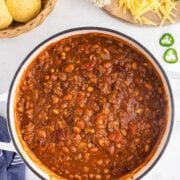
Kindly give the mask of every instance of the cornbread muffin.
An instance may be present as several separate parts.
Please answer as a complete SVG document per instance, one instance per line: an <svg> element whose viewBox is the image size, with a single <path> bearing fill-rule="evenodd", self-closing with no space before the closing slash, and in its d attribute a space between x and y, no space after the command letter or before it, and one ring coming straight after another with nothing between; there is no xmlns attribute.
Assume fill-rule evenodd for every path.
<svg viewBox="0 0 180 180"><path fill-rule="evenodd" d="M7 8L8 6L9 11L11 14L14 20L18 22L26 22L30 20L36 16L40 11L41 7L41 0L6 0Z"/></svg>
<svg viewBox="0 0 180 180"><path fill-rule="evenodd" d="M11 24L13 19L12 18L11 14L10 14L6 5L5 0L0 0L0 29L2 29L6 28Z"/></svg>

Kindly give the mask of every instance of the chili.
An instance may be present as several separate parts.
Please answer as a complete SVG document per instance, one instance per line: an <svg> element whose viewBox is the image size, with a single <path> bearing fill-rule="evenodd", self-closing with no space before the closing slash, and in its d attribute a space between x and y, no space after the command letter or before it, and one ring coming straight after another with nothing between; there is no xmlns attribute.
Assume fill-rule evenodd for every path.
<svg viewBox="0 0 180 180"><path fill-rule="evenodd" d="M162 81L152 64L141 53L131 46L123 41L110 36L99 33L91 33L68 37L50 45L37 56L29 66L23 75L16 91L17 101L15 104L15 111L22 138L38 159L48 168L60 176L69 179L108 179L115 180L134 170L147 160L156 144L166 124L166 112L167 106L166 95Z"/></svg>

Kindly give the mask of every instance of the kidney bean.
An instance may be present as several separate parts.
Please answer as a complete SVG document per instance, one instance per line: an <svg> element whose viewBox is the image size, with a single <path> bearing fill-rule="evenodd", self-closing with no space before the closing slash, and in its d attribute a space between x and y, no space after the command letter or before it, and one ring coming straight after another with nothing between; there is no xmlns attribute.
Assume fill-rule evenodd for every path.
<svg viewBox="0 0 180 180"><path fill-rule="evenodd" d="M61 54L61 59L64 60L66 59L66 54L67 53L63 52Z"/></svg>
<svg viewBox="0 0 180 180"><path fill-rule="evenodd" d="M66 72L70 73L71 72L74 70L74 65L72 64L70 64L66 66L65 71Z"/></svg>
<svg viewBox="0 0 180 180"><path fill-rule="evenodd" d="M116 131L112 132L109 136L109 140L115 142L116 143L121 142L122 138L122 133L119 131Z"/></svg>
<svg viewBox="0 0 180 180"><path fill-rule="evenodd" d="M143 109L141 108L139 108L134 111L138 114L142 113Z"/></svg>
<svg viewBox="0 0 180 180"><path fill-rule="evenodd" d="M137 64L138 63L134 62L132 64L132 69L137 70Z"/></svg>
<svg viewBox="0 0 180 180"><path fill-rule="evenodd" d="M76 153L77 152L77 148L73 146L71 146L70 149L71 152Z"/></svg>
<svg viewBox="0 0 180 180"><path fill-rule="evenodd" d="M141 139L137 137L137 138L134 139L135 142L139 144L141 141Z"/></svg>
<svg viewBox="0 0 180 180"><path fill-rule="evenodd" d="M89 150L92 152L97 152L98 150L98 148L97 147L93 147Z"/></svg>
<svg viewBox="0 0 180 180"><path fill-rule="evenodd" d="M94 178L94 174L90 173L89 176L90 179L93 179Z"/></svg>
<svg viewBox="0 0 180 180"><path fill-rule="evenodd" d="M74 175L70 174L69 177L70 179L74 179Z"/></svg>
<svg viewBox="0 0 180 180"><path fill-rule="evenodd" d="M75 174L74 178L75 176L75 180L82 180L81 176L76 174Z"/></svg>
<svg viewBox="0 0 180 180"><path fill-rule="evenodd" d="M52 74L50 77L51 80L53 81L57 80L58 76L57 78L57 75Z"/></svg>
<svg viewBox="0 0 180 180"><path fill-rule="evenodd" d="M146 143L144 150L146 153L148 152L150 148L148 143L147 145Z"/></svg>
<svg viewBox="0 0 180 180"><path fill-rule="evenodd" d="M65 46L64 50L65 52L69 52L71 48L69 46Z"/></svg>
<svg viewBox="0 0 180 180"><path fill-rule="evenodd" d="M62 147L63 152L67 154L70 152L68 148L69 147Z"/></svg>
<svg viewBox="0 0 180 180"><path fill-rule="evenodd" d="M127 161L132 161L134 158L133 154L132 156L131 154L127 159Z"/></svg>
<svg viewBox="0 0 180 180"><path fill-rule="evenodd" d="M122 129L121 132L123 136L127 136L127 131L124 129Z"/></svg>
<svg viewBox="0 0 180 180"><path fill-rule="evenodd" d="M90 86L87 88L88 92L93 92L94 90L94 88Z"/></svg>
<svg viewBox="0 0 180 180"><path fill-rule="evenodd" d="M106 122L106 115L101 113L99 113L96 118L95 122L97 126L100 125L104 125Z"/></svg>
<svg viewBox="0 0 180 180"><path fill-rule="evenodd" d="M101 166L103 164L103 160L101 159L97 161L97 165Z"/></svg>
<svg viewBox="0 0 180 180"><path fill-rule="evenodd" d="M45 81L47 81L51 78L50 77L49 75L45 75L44 78Z"/></svg>
<svg viewBox="0 0 180 180"><path fill-rule="evenodd" d="M81 130L83 130L85 127L85 125L84 121L79 120L79 121L76 122L76 126Z"/></svg>
<svg viewBox="0 0 180 180"><path fill-rule="evenodd" d="M115 151L115 149L114 145L112 145L108 147L107 150L111 156L112 155L113 155Z"/></svg>
<svg viewBox="0 0 180 180"><path fill-rule="evenodd" d="M108 174L109 173L109 169L107 168L106 168L102 171L106 174Z"/></svg>
<svg viewBox="0 0 180 180"><path fill-rule="evenodd" d="M35 137L34 135L35 139L35 142L40 146L44 146L47 139L47 135L45 130L44 130L38 129L40 130L37 130Z"/></svg>
<svg viewBox="0 0 180 180"><path fill-rule="evenodd" d="M63 72L59 72L58 76L61 81L65 81L67 79L67 75Z"/></svg>
<svg viewBox="0 0 180 180"><path fill-rule="evenodd" d="M65 171L65 175L66 173L67 175L71 173L66 169Z"/></svg>
<svg viewBox="0 0 180 180"><path fill-rule="evenodd" d="M79 127L75 126L73 128L73 132L77 134L78 134L82 131L81 130Z"/></svg>
<svg viewBox="0 0 180 180"><path fill-rule="evenodd" d="M97 180L101 180L101 178L102 180L101 175L97 175L99 174L95 175L95 179Z"/></svg>
<svg viewBox="0 0 180 180"><path fill-rule="evenodd" d="M89 167L87 166L83 166L83 172L88 173L89 171Z"/></svg>
<svg viewBox="0 0 180 180"><path fill-rule="evenodd" d="M57 136L59 140L65 140L65 131L64 133L63 129L60 128L56 130Z"/></svg>
<svg viewBox="0 0 180 180"><path fill-rule="evenodd" d="M59 98L55 95L53 95L51 96L52 102L53 104L57 104L59 102Z"/></svg>
<svg viewBox="0 0 180 180"><path fill-rule="evenodd" d="M106 144L105 143L104 139L98 139L98 142L101 147L102 147Z"/></svg>
<svg viewBox="0 0 180 180"><path fill-rule="evenodd" d="M53 108L53 113L57 115L59 114L59 110L55 108L54 110Z"/></svg>
<svg viewBox="0 0 180 180"><path fill-rule="evenodd" d="M116 148L120 149L122 147L121 143L116 143L115 146L116 144Z"/></svg>
<svg viewBox="0 0 180 180"><path fill-rule="evenodd" d="M83 174L82 177L82 179L86 180L90 179L88 177L88 174Z"/></svg>
<svg viewBox="0 0 180 180"><path fill-rule="evenodd" d="M74 111L74 112L76 116L82 116L83 112L84 111L80 108L79 108Z"/></svg>
<svg viewBox="0 0 180 180"><path fill-rule="evenodd" d="M68 94L64 96L63 99L64 101L68 101L72 100L72 95L70 94Z"/></svg>

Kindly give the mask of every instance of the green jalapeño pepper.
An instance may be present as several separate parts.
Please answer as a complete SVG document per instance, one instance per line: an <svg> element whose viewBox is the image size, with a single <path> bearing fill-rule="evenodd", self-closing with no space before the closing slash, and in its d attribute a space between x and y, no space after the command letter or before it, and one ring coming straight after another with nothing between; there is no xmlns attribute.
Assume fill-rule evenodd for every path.
<svg viewBox="0 0 180 180"><path fill-rule="evenodd" d="M174 43L174 38L173 37L170 33L166 33L161 36L163 37L161 37L159 42L161 46L169 47L173 45Z"/></svg>
<svg viewBox="0 0 180 180"><path fill-rule="evenodd" d="M178 56L177 51L173 48L168 48L165 52L163 56L165 62L169 63L173 64L171 63L176 63L178 60Z"/></svg>

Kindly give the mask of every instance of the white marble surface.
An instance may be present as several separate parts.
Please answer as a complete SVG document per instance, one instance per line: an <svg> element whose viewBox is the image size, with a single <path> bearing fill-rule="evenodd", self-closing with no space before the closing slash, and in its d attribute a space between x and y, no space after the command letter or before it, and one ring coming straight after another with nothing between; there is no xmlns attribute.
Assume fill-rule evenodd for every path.
<svg viewBox="0 0 180 180"><path fill-rule="evenodd" d="M175 43L174 47L177 49L180 58L180 23L178 24L162 27L141 27L122 22L119 21L110 17L102 11L92 5L86 0L59 0L54 10L42 24L32 31L14 38L8 39L0 39L0 94L8 90L14 74L19 65L28 53L37 45L48 37L58 32L75 27L86 26L96 26L110 28L126 34L134 38L151 51L154 56L156 57L167 73L172 84L175 102L175 112L176 110L174 126L171 138L167 148L160 160L152 170L147 175L142 178L144 180L180 180L180 174L179 166L180 158L180 111L177 109L180 105L180 62L174 65L170 65L163 62L162 55L165 49L160 46L158 41L162 34L166 32L172 33L175 39ZM40 179L27 168L26 175L26 180L38 180ZM0 103L0 114L6 117L6 108L5 104Z"/></svg>

